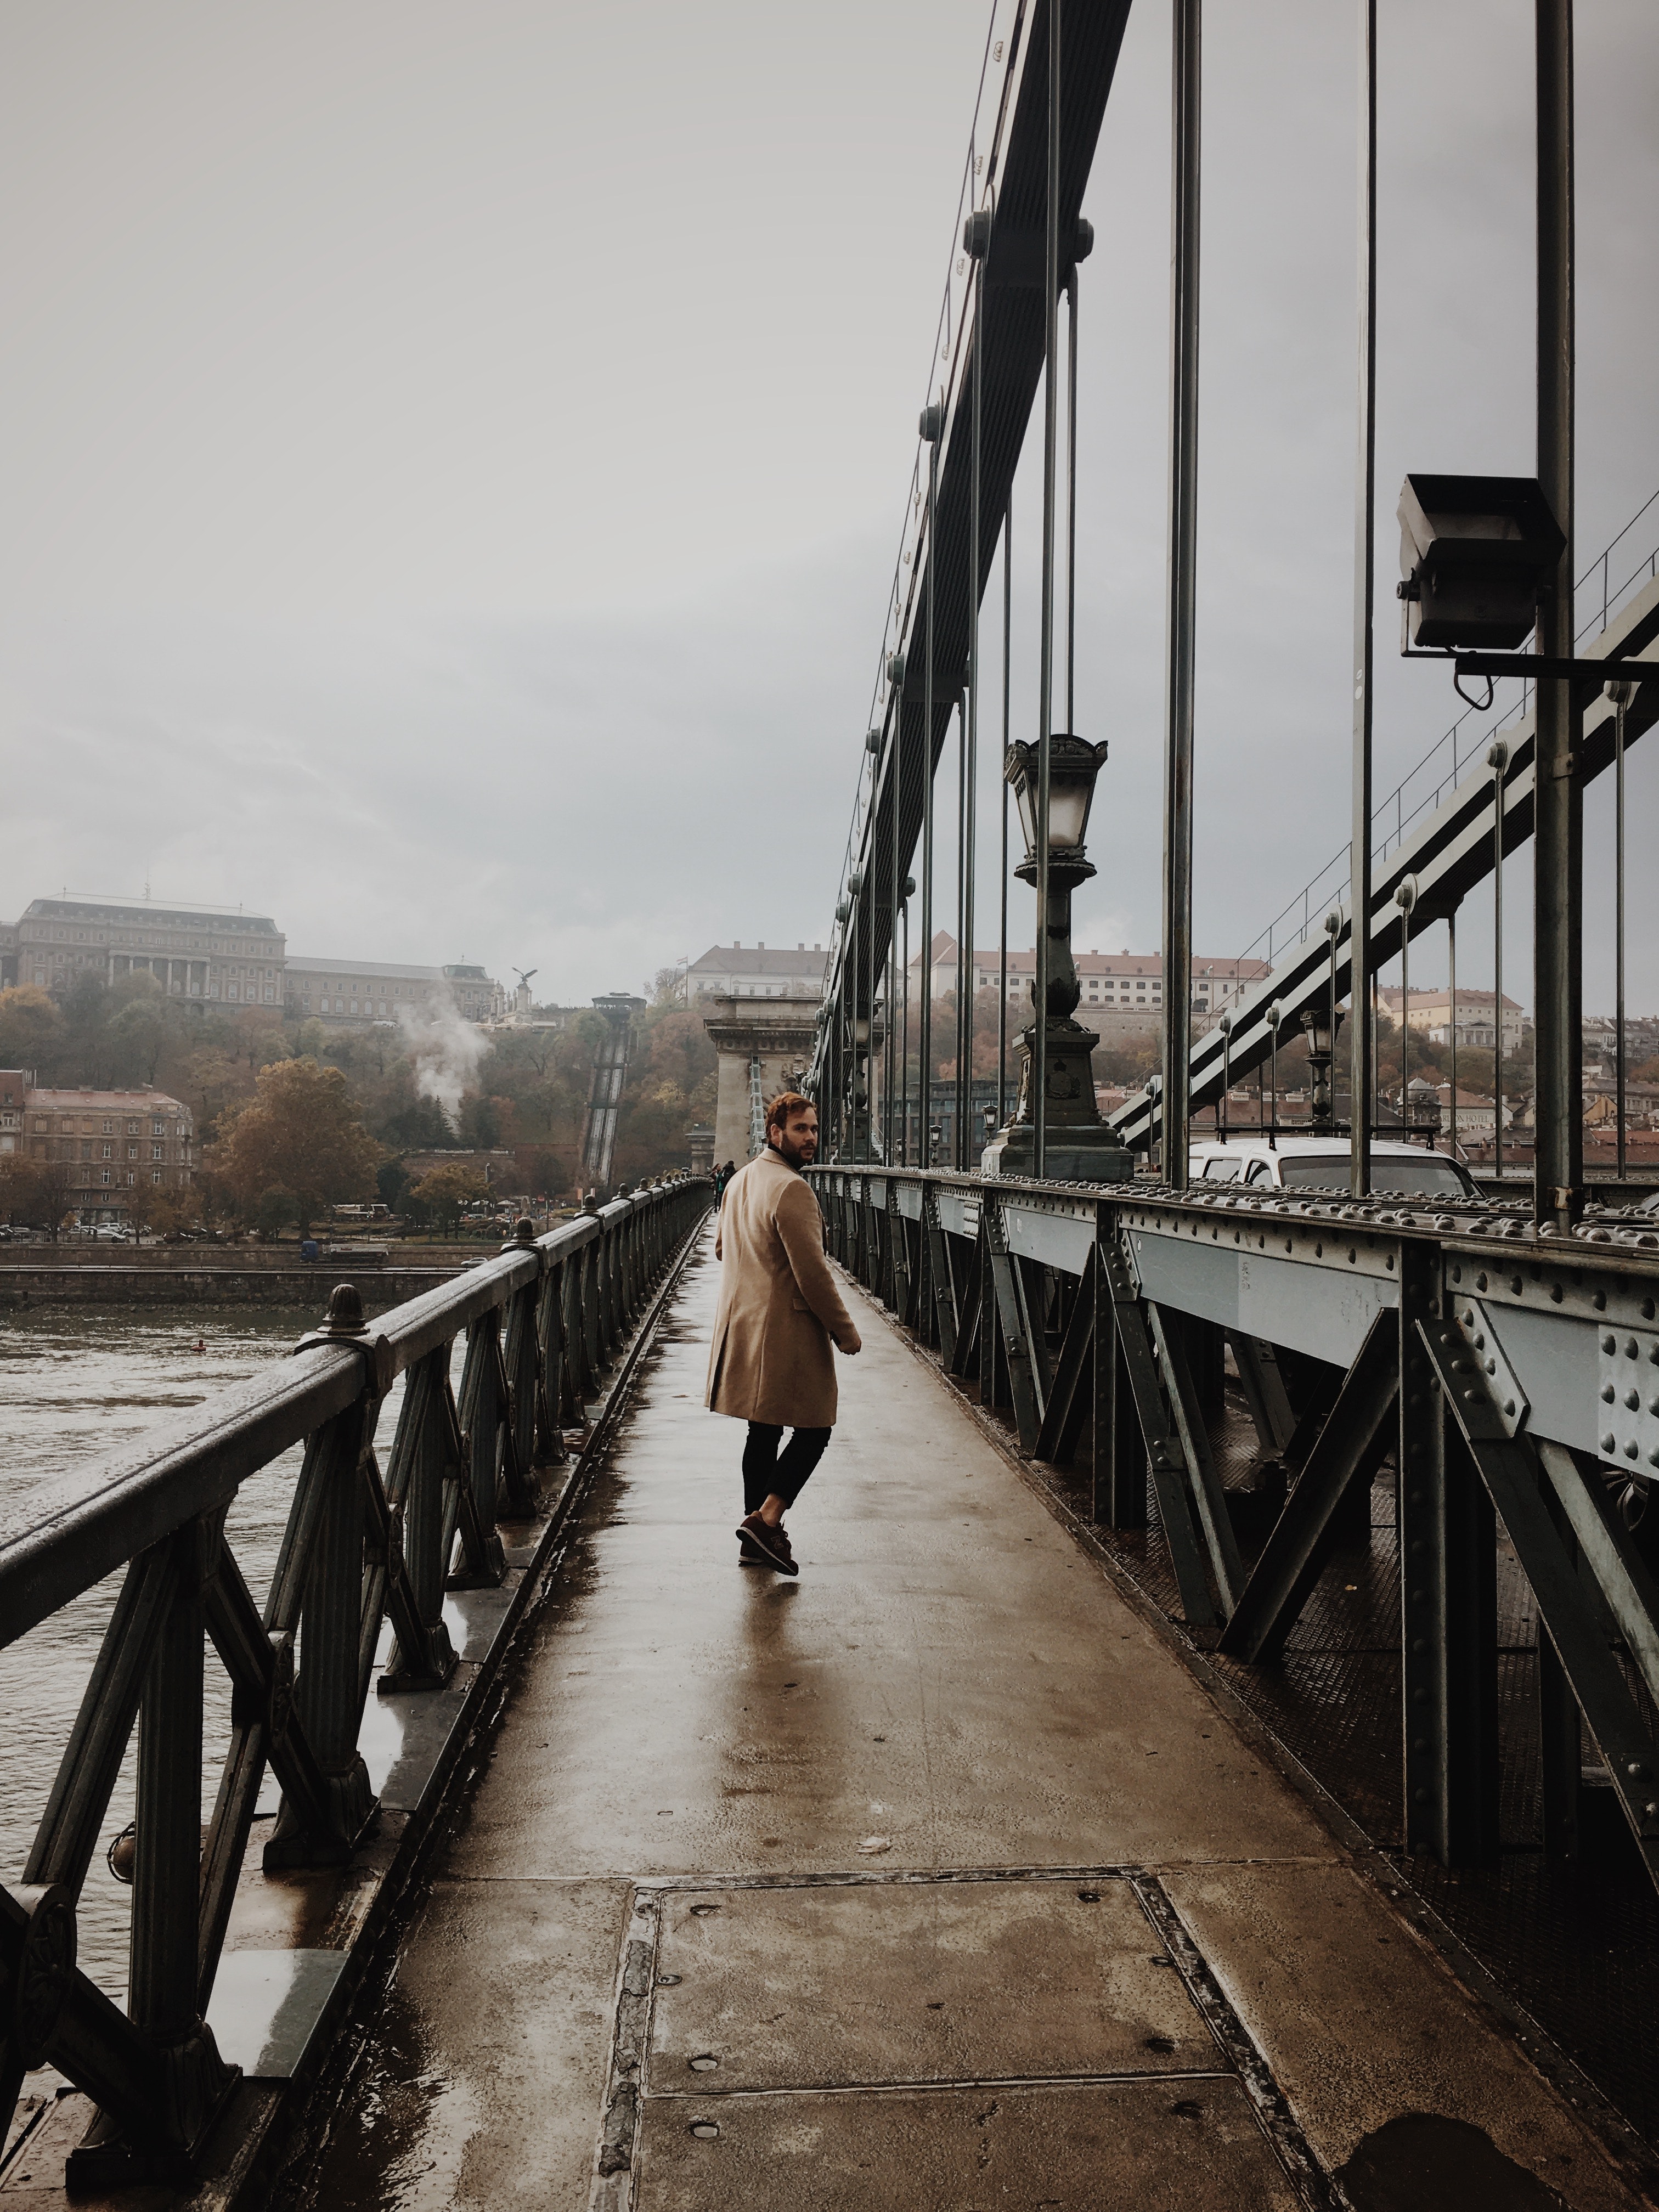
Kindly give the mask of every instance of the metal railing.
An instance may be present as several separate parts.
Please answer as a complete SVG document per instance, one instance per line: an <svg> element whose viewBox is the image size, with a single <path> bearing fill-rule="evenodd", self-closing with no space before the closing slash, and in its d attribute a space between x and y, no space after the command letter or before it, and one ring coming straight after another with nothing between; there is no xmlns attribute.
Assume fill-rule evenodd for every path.
<svg viewBox="0 0 1659 2212"><path fill-rule="evenodd" d="M1537 1610L1539 1665L1558 1682L1561 1720L1543 1749L1541 1790L1547 1850L1571 1855L1583 1785L1578 1731L1595 1748L1651 1878L1659 1883L1659 1593L1634 1534L1659 1480L1659 1401L1642 1380L1659 1366L1659 1228L1645 1212L1607 1213L1561 1235L1464 1192L1352 1200L1345 1189L1045 1183L913 1170L831 1166L807 1171L824 1211L830 1253L927 1347L984 1414L1005 1420L1023 1458L1073 1469L1089 1486L1085 1517L1116 1532L1154 1530L1185 1624L1248 1666L1278 1659L1358 1502L1370 1542L1369 1491L1391 1459L1406 1696L1400 1718L1404 1846L1453 1865L1486 1862L1496 1850L1498 1793L1496 1529L1501 1521ZM1228 1359L1256 1434L1257 1489L1224 1482L1217 1449Z"/></svg>
<svg viewBox="0 0 1659 2212"><path fill-rule="evenodd" d="M1410 827L1442 804L1498 734L1524 720L1530 708L1532 686L1523 682L1521 696L1500 712L1490 706L1470 705L1413 766L1396 787L1376 805L1372 811L1373 860L1380 865L1404 844ZM1659 543L1632 563L1619 586L1610 586L1610 556L1659 500L1656 489L1583 573L1575 591L1575 608L1589 610L1575 631L1575 650L1582 650L1603 634L1629 596L1659 574ZM1287 945L1303 942L1317 927L1328 908L1348 897L1350 847L1345 842L1322 869L1291 898L1239 957L1273 962ZM1479 726L1467 738L1462 734L1471 720Z"/></svg>
<svg viewBox="0 0 1659 2212"><path fill-rule="evenodd" d="M500 1522L532 1522L547 1510L542 1473L568 1462L565 1430L586 1427L586 1410L661 1276L708 1209L708 1181L679 1176L532 1238L527 1221L499 1256L368 1322L353 1285L336 1289L326 1322L274 1371L210 1400L189 1421L0 1507L0 1645L14 1644L124 1565L126 1570L18 1888L0 1892L0 2138L27 2070L49 2061L100 2107L72 2183L184 2174L238 2075L221 2057L205 2018L267 1765L282 1789L282 1808L263 1857L266 1869L337 1865L350 1858L377 1810L359 1739L386 1624L392 1632L383 1688L439 1691L459 1663L442 1618L445 1589L499 1585L507 1572ZM138 1729L128 2002L125 2014L76 1965L76 1911L135 1723ZM225 1534L226 1512L246 1480L300 1443L305 1449L268 1595L258 1607ZM210 1823L201 1826L205 1635L232 1683L231 1735ZM405 1383L389 1449L375 1439L380 1413L398 1376ZM459 1390L452 1384L453 1352L464 1342Z"/></svg>

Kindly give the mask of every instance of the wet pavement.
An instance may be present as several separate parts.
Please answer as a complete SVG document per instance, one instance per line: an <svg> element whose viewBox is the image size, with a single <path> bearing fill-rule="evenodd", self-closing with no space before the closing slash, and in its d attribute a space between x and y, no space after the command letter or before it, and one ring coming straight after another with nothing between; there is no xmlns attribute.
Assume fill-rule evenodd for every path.
<svg viewBox="0 0 1659 2212"><path fill-rule="evenodd" d="M328 2138L294 2200L319 2208L702 2208L1277 2207L1350 2203L1357 2210L1629 2206L1643 2202L1503 2026L1466 1994L1268 1759L1261 1755L860 1291L865 1354L842 1367L842 1424L791 1520L800 1580L737 1565L741 1429L701 1406L717 1272L706 1237L647 1363L611 1457L563 1554L489 1753L404 1942L364 2058L339 2082Z"/></svg>

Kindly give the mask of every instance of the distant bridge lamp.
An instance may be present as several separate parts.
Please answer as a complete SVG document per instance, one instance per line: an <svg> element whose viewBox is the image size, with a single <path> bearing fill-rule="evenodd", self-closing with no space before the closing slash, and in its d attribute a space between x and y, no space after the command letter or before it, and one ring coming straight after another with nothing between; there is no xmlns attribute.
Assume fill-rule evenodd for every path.
<svg viewBox="0 0 1659 2212"><path fill-rule="evenodd" d="M1220 1110L1220 1136L1224 1142L1228 1135L1228 1106L1231 1085L1230 1058L1232 1019L1230 1012L1224 1011L1219 1017L1218 1024L1223 1041L1223 1075Z"/></svg>
<svg viewBox="0 0 1659 2212"><path fill-rule="evenodd" d="M1335 1133L1332 1073L1336 1042L1342 1018L1340 1009L1331 1012L1315 1005L1305 1009L1302 1016L1310 1085L1310 1127L1318 1134Z"/></svg>
<svg viewBox="0 0 1659 2212"><path fill-rule="evenodd" d="M1054 1179L1086 1182L1128 1181L1133 1171L1130 1155L1101 1119L1094 1090L1091 1055L1100 1038L1073 1018L1081 997L1072 945L1072 896L1075 889L1097 873L1083 849L1096 781L1109 752L1106 743L1092 744L1068 732L1054 732L1048 740L1048 911L1037 918L1048 942L1047 1000L1017 1039L1021 1064L1017 1101L1008 1126L985 1148L981 1165L986 1174L1029 1176L1034 1171L1036 1104L1032 1082L1040 1024L1043 1039L1045 1173ZM1013 792L1026 853L1013 872L1023 881L1037 888L1041 794L1041 748L1021 740L1008 746L1004 776Z"/></svg>

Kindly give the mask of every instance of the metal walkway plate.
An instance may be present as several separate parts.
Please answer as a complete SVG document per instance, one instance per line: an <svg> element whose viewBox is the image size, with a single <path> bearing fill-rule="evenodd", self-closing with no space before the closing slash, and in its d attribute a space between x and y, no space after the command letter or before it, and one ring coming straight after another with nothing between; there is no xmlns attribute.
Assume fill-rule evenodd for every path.
<svg viewBox="0 0 1659 2212"><path fill-rule="evenodd" d="M1326 2206L1331 2194L1267 2069L1155 1878L1139 1869L1112 1869L639 1885L621 1980L611 2079L593 2196L595 2212L818 2204L1084 2207L1111 2203L1206 2208Z"/></svg>

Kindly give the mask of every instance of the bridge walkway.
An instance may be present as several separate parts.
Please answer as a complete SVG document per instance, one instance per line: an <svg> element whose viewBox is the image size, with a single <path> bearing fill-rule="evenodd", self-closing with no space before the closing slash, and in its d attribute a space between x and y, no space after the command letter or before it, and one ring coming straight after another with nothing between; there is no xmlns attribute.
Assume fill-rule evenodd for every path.
<svg viewBox="0 0 1659 2212"><path fill-rule="evenodd" d="M613 1453L562 1555L489 1752L408 1932L361 2056L339 2078L298 2197L322 2208L549 2207L558 2212L903 2206L1271 2208L1355 2206L1625 2208L1643 2202L1504 2023L1464 1989L1246 1723L1231 1717L862 1292L865 1354L843 1368L842 1425L792 1521L804 1571L793 1583L736 1565L739 1431L700 1402L718 1271L706 1231L649 1358Z"/></svg>

